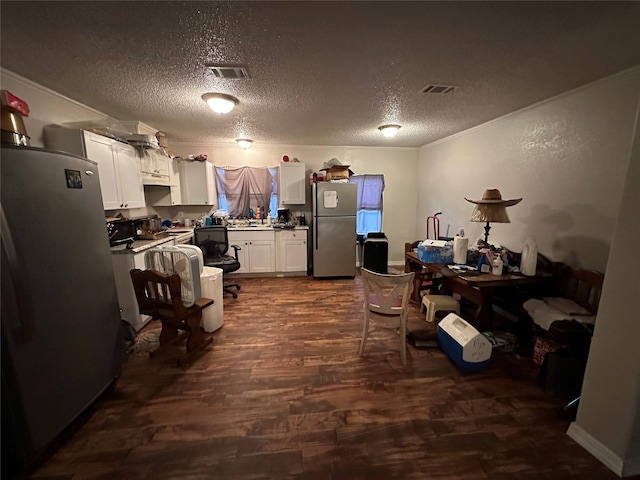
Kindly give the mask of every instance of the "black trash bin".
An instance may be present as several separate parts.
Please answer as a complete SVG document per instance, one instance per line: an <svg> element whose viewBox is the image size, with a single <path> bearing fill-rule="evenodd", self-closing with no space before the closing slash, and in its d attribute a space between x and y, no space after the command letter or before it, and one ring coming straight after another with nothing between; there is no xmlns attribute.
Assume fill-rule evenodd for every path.
<svg viewBox="0 0 640 480"><path fill-rule="evenodd" d="M388 273L387 267L388 259L388 241L383 232L369 232L364 242L363 261L362 265L366 269L377 273L386 274Z"/></svg>

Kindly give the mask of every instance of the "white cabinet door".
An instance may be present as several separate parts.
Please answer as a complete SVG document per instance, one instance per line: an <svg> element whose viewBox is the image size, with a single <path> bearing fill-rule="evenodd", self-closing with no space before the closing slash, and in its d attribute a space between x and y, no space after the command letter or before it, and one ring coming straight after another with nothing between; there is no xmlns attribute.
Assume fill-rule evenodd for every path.
<svg viewBox="0 0 640 480"><path fill-rule="evenodd" d="M276 271L275 239L273 231L257 231L253 232L249 231L228 231L229 245L237 245L242 248L238 253L238 257L241 267L236 273L267 273ZM233 250L230 246L229 254L233 255Z"/></svg>
<svg viewBox="0 0 640 480"><path fill-rule="evenodd" d="M288 204L306 204L305 193L305 164L300 162L280 162L280 184L279 201L281 205Z"/></svg>
<svg viewBox="0 0 640 480"><path fill-rule="evenodd" d="M276 270L279 272L307 272L307 230L284 230L276 233L276 243L277 247L276 264Z"/></svg>
<svg viewBox="0 0 640 480"><path fill-rule="evenodd" d="M98 170L103 202L103 209L108 210L122 208L120 189L118 184L117 161L114 157L112 146L114 140L103 136L84 131L85 149L87 158L98 163Z"/></svg>
<svg viewBox="0 0 640 480"><path fill-rule="evenodd" d="M140 170L140 160L134 147L115 141L112 146L113 151L116 158L118 185L120 185L121 203L121 208L141 208L145 207L145 199L144 192Z"/></svg>
<svg viewBox="0 0 640 480"><path fill-rule="evenodd" d="M140 169L143 183L147 185L170 185L170 172L169 157L162 155L151 149L147 149L140 152Z"/></svg>
<svg viewBox="0 0 640 480"><path fill-rule="evenodd" d="M112 254L112 259L119 305L122 319L129 323L138 332L152 317L140 314L138 305L130 276L130 270L136 268L143 270L145 269L144 258L144 251L136 254Z"/></svg>
<svg viewBox="0 0 640 480"><path fill-rule="evenodd" d="M274 241L254 240L249 241L249 269L250 273L260 273L275 272L275 248Z"/></svg>
<svg viewBox="0 0 640 480"><path fill-rule="evenodd" d="M212 163L207 161L202 162L198 161L180 161L180 171L182 202L183 205L208 205L213 206L217 203L214 173L214 167Z"/></svg>

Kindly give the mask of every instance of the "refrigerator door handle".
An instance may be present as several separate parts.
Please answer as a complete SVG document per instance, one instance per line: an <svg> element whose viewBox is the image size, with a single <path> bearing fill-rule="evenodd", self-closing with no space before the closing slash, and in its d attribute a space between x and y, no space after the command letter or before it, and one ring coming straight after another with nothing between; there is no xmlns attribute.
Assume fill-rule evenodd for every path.
<svg viewBox="0 0 640 480"><path fill-rule="evenodd" d="M35 330L30 306L27 297L25 293L27 290L24 276L22 275L14 243L2 205L0 203L0 228L2 249L6 256L9 272L12 282L14 293L18 309L18 314L17 323L11 326L17 337L21 339L23 343L27 343L34 338Z"/></svg>

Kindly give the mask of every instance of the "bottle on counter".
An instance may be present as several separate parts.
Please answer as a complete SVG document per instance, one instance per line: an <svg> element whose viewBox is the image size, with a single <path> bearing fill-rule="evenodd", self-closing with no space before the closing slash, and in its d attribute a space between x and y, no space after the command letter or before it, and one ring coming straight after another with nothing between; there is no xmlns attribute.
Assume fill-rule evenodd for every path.
<svg viewBox="0 0 640 480"><path fill-rule="evenodd" d="M491 265L487 256L488 250L489 249L483 249L479 251L481 255L478 262L477 267L477 271L481 273L489 273L491 270Z"/></svg>
<svg viewBox="0 0 640 480"><path fill-rule="evenodd" d="M492 269L492 274L495 275L502 275L503 271L503 262L501 257L499 253L497 255L493 262Z"/></svg>

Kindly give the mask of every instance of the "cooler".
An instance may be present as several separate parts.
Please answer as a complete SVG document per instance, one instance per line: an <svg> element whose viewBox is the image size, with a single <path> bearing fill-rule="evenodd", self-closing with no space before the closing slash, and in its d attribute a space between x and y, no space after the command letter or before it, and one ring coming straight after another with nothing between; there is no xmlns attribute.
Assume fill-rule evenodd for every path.
<svg viewBox="0 0 640 480"><path fill-rule="evenodd" d="M363 250L363 259L362 266L368 270L378 273L387 274L388 256L388 241L383 232L370 232L364 241Z"/></svg>
<svg viewBox="0 0 640 480"><path fill-rule="evenodd" d="M482 370L487 366L492 350L492 346L490 341L470 324L454 313L450 313L443 319L439 323L437 329L437 337L439 346L458 368L465 372L472 372Z"/></svg>

